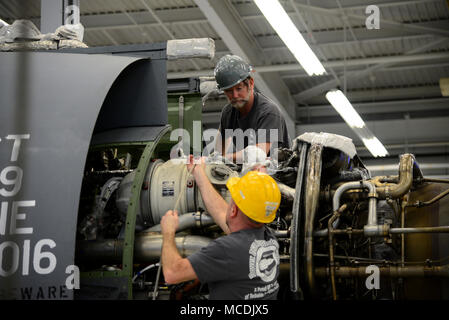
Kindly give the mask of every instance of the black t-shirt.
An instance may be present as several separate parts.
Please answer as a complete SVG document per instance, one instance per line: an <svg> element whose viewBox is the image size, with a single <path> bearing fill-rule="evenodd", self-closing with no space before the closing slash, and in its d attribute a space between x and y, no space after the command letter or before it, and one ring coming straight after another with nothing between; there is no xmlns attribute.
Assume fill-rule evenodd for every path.
<svg viewBox="0 0 449 320"><path fill-rule="evenodd" d="M229 103L223 109L221 115L220 128L219 128L223 141L232 136L233 138L234 148L233 152L240 151L249 145L253 145L259 143L272 142L271 150L276 147L281 148L281 147L290 148L290 141L284 117L282 115L274 102L262 94L254 92L254 103L249 113L244 117L240 117L240 112Z"/></svg>
<svg viewBox="0 0 449 320"><path fill-rule="evenodd" d="M276 299L279 288L277 280L279 273L279 246L275 237L269 229L264 227L257 229L244 229L216 239L197 252L187 257L200 281L208 284L211 300L235 300Z"/></svg>

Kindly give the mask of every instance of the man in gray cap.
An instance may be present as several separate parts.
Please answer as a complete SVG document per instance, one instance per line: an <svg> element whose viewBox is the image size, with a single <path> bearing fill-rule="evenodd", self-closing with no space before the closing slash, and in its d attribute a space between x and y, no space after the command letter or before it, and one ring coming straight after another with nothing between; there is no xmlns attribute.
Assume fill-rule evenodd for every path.
<svg viewBox="0 0 449 320"><path fill-rule="evenodd" d="M271 147L290 147L290 142L284 117L282 115L278 106L271 100L260 92L255 92L254 80L251 74L253 70L251 66L241 58L235 55L225 55L218 62L215 68L214 73L219 90L224 92L229 102L222 110L217 145L218 150L225 154L228 159L237 162L242 160L243 153L243 149L250 145L255 145L261 149L268 155ZM235 148L229 148L232 142Z"/></svg>

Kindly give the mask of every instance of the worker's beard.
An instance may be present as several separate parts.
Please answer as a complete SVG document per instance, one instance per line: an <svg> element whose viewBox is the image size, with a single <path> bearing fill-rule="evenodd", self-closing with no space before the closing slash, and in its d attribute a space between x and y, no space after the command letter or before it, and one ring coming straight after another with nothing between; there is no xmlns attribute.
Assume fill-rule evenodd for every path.
<svg viewBox="0 0 449 320"><path fill-rule="evenodd" d="M247 98L243 99L232 99L230 102L231 105L235 108L239 110L241 109L248 103L249 99L250 98Z"/></svg>
<svg viewBox="0 0 449 320"><path fill-rule="evenodd" d="M248 93L246 97L242 98L231 99L230 102L231 105L238 110L242 109L245 105L246 106L250 99L251 95L251 90L252 89L248 88Z"/></svg>

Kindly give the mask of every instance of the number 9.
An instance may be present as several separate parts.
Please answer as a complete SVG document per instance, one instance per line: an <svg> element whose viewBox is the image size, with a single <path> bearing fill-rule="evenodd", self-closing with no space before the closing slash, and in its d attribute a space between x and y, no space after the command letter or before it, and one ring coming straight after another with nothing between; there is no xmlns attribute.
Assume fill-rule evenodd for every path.
<svg viewBox="0 0 449 320"><path fill-rule="evenodd" d="M14 187L9 191L5 188L1 188L0 191L0 195L4 197L10 197L14 196L20 191L23 174L23 170L19 167L15 166L9 166L4 168L0 174L0 182L5 186L9 186L13 185ZM15 177L12 179L8 179L7 175L11 172L15 172Z"/></svg>

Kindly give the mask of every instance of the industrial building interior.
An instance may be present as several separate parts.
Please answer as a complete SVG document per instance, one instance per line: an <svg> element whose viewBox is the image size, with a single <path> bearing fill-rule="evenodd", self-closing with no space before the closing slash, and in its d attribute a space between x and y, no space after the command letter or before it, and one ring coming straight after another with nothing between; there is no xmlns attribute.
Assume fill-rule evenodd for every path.
<svg viewBox="0 0 449 320"><path fill-rule="evenodd" d="M279 199L271 221L264 223L280 246L267 259L272 270L279 270L279 299L368 300L449 299L449 188L449 0L4 0L0 0L0 204L0 299L115 299L208 300L210 291L197 278L172 285L161 276L164 234L161 227L168 211L179 209L180 224L175 227L174 242L184 258L224 235L206 202L194 171L177 158L187 158L182 149L185 133L172 139L172 132L183 128L193 140L192 154L205 147L204 129L218 129L223 107L229 102L225 94L217 89L213 70L223 55L238 55L252 65L256 89L274 101L284 117L293 146L271 150L251 170L261 164L278 186ZM246 168L214 153L205 162L205 176L226 202L232 198L227 182L233 177L244 177ZM372 265L382 277L381 288L364 280ZM68 280L68 270L75 270L73 278L81 278L81 288ZM173 43L181 44L182 52L171 53ZM274 202L256 199L267 209ZM279 10L276 24L269 12ZM203 132L194 126L200 118ZM226 225L231 210L226 206ZM206 83L208 94L199 89Z"/></svg>
<svg viewBox="0 0 449 320"><path fill-rule="evenodd" d="M349 137L355 142L359 156L374 175L395 174L397 170L400 153L411 153L415 155L425 176L449 177L449 98L443 88L443 79L449 77L449 6L446 0L319 0L289 0L281 1L283 7L325 68L325 74L309 76L304 70L264 17L253 1L229 0L219 1L205 0L81 0L80 5L80 19L84 29L84 42L90 47L161 42L173 39L213 38L216 50L214 59L192 59L168 61L168 78L212 76L214 67L219 58L226 54L235 54L245 58L255 69L256 88L278 102L283 110L292 138L306 132L330 132ZM325 98L326 92L336 88L342 90L371 131L387 149L388 156L374 158L356 134L348 126ZM0 0L0 19L10 24L19 19L30 19L39 29L43 20L41 16L46 14L45 1L22 1ZM203 123L206 128L217 128L222 107L226 102L224 96L208 101L203 112ZM366 9L369 4L379 7L380 27L369 29L366 24L370 14Z"/></svg>

